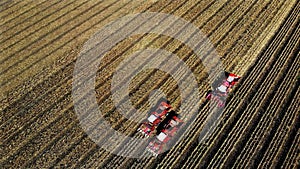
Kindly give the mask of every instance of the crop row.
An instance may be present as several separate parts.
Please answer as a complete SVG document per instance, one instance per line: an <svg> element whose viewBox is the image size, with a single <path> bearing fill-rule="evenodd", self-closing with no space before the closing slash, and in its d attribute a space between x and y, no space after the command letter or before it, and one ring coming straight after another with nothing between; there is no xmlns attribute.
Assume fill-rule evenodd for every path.
<svg viewBox="0 0 300 169"><path fill-rule="evenodd" d="M273 97L268 99L267 103L264 105L269 105L264 108L264 112L260 121L253 133L247 144L244 148L243 152L240 154L245 156L247 153L247 157L242 158L239 165L244 165L242 164L253 157L249 158L249 154L253 156L257 155L255 152L259 153L258 147L253 146L255 145L262 145L262 143L258 143L255 141L264 141L268 139L260 139L260 137L267 138L267 133L272 137L271 130L275 129L275 121L281 121L284 113L282 113L284 106L289 106L285 104L289 102L287 101L290 96L295 84L297 80L297 59L298 58L294 59L296 55L295 53L299 46L297 42L299 31L296 30L293 35L285 46L286 46L282 52L282 55L280 55L280 58L288 58L285 62L280 64L289 64L289 66L283 65L278 65L281 69L278 74L283 76L279 81L273 81L273 85L271 86L272 92L270 93L274 93ZM292 19L295 19L297 17L295 15L291 16ZM249 151L251 152L247 152L247 148Z"/></svg>
<svg viewBox="0 0 300 169"><path fill-rule="evenodd" d="M261 119L263 112L263 107L265 107L266 102L269 97L272 97L271 93L272 95L273 88L271 88L273 82L272 81L272 77L268 78L263 85L266 86L270 86L265 89L260 89L257 91L257 95L255 95L251 98L255 98L253 102L248 103L246 109L247 111L243 111L243 113L233 129L229 134L230 137L232 134L234 139L226 139L223 143L223 144L215 156L215 159L212 159L213 165L220 165L220 162L225 162L225 164L230 165L229 161L230 163L236 156L234 155L240 152L241 148L245 142L245 139L249 137L250 133L252 133L257 124L257 122ZM222 154L228 154L232 156L227 156L224 160ZM278 75L276 81L282 77ZM281 69L276 69L273 73L280 70ZM263 102L259 102L260 100L264 100ZM266 91L267 95L264 94ZM270 90L265 90L268 89ZM242 126L244 127L239 127ZM226 149L225 151L223 150Z"/></svg>
<svg viewBox="0 0 300 169"><path fill-rule="evenodd" d="M226 139L221 147L215 157L212 161L214 164L219 166L221 162L227 162L231 161L230 157L235 158L237 153L240 149L244 143L246 138L252 133L257 124L261 119L264 112L264 108L267 103L268 99L273 96L274 86L273 87L274 82L277 82L281 80L284 74L277 74L281 69L281 68L286 61L279 59L275 63L273 69L270 70L269 74L261 85L264 88L259 88L256 93L252 98L256 98L251 100L248 104L239 121L237 121L236 125L230 133L228 139ZM224 154L235 154L231 156L226 157L230 159L226 159L221 158ZM285 64L286 67L290 66L289 64ZM244 136L243 133L247 133ZM232 136L232 138L229 137Z"/></svg>
<svg viewBox="0 0 300 169"><path fill-rule="evenodd" d="M19 3L15 3L11 6L5 6L5 9L0 12L1 17L3 25L2 23L1 27L2 29L2 26L6 25L6 28L8 28L8 25L11 24L17 24L18 22L18 18L22 18L23 19L25 18L24 15L31 10L33 10L36 8L37 8L42 5L46 1L41 1L36 3L32 3L32 1L26 2L27 1L23 1L24 4L24 2L27 4L21 7L23 8L19 8L17 12L15 8L12 8L13 6L18 4ZM4 29L3 33L5 31ZM21 2L20 0L19 2Z"/></svg>
<svg viewBox="0 0 300 169"><path fill-rule="evenodd" d="M67 53L59 53L59 52L62 48L58 48L51 52L46 51L42 53L37 53L42 49L47 50L48 45L45 45L41 47L43 48L38 48L38 46L43 44L36 45L43 38L47 40L51 40L46 36L55 37L60 37L58 36L54 36L52 35L57 35L59 33L55 31L59 28L59 25L63 28L70 21L74 20L74 17L73 19L68 16L69 15L79 16L85 12L87 12L85 10L79 11L82 13L76 12L79 14L75 15L74 12L76 8L80 9L81 5L84 5L84 3L78 5L74 5L74 8L66 6L60 10L56 8L55 9L60 15L57 16L59 17L55 17L56 15L47 10L45 10L45 14L49 14L40 19L48 20L46 19L53 18L63 20L60 22L64 24L61 24L63 25L57 24L51 19L47 21L53 21L52 22L52 31L48 31L51 30L51 24L46 23L43 23L39 26L43 27L47 26L47 32L45 34L41 34L42 32L46 30L32 27L35 26L31 24L26 27L27 29L24 30L19 34L25 34L25 35L22 40L32 43L22 43L24 45L28 44L27 45L27 47L34 46L34 47L39 49L29 55L26 57L25 53L21 58L20 55L18 61L23 60L27 58L31 55L37 55L42 58L46 58L45 53L49 55L53 54L59 56L66 54ZM24 87L16 88L12 93L14 94L10 94L11 98L7 98L10 102L18 98L20 98L19 94L23 92L27 92L26 90L29 86L28 84L27 86L21 85ZM46 74L50 72L48 71L52 71L58 69L55 67L50 68L52 69L47 69L38 73L35 77L30 79L31 82L39 80L41 80L37 77L47 77ZM100 10L96 14L102 13L106 6L103 6L103 8L99 8ZM21 39L15 39L18 40L15 44L19 44ZM3 57L3 59L12 59L8 57L7 57ZM15 61L18 57L19 56L14 56ZM89 9L94 9L87 6L86 8ZM2 82L4 83L9 82L7 80ZM68 20L70 20L65 22L64 22L63 19ZM85 21L86 21L86 18L81 18ZM58 59L54 59L55 61L54 62L58 60L63 61ZM36 36L35 41L30 40L32 39L33 40ZM69 50L68 49L64 47L65 50ZM31 63L27 65L29 66L33 63ZM77 18L76 21L80 21ZM70 34L73 31L69 31ZM77 38L78 41L81 38ZM7 44L12 44L8 42L7 42ZM28 34L25 33L28 32L30 33ZM4 60L0 62L3 63ZM65 10L69 10L70 11L65 11ZM60 38L65 38L66 37L62 37ZM39 15L43 16L42 14ZM69 25L66 26L70 27ZM26 30L29 29L29 31L28 31ZM37 25L39 24L34 24ZM74 26L73 29L75 28ZM33 51L35 50L30 50ZM66 61L65 59L64 62Z"/></svg>
<svg viewBox="0 0 300 169"><path fill-rule="evenodd" d="M51 22L56 25L55 21L74 11L78 8L83 7L88 1L83 1L78 4L74 2L65 3L61 1L50 1L49 4L41 4L45 6L39 10L31 10L33 9L28 10L27 15L23 16L24 18L21 22L11 26L7 24L5 26L6 30L3 31L3 36L7 38L2 39L1 43L3 47L2 53L4 53L6 57L1 58L0 63L5 63L11 59L10 57L15 55L17 50L18 53L23 50L22 46L18 45L21 43L24 46L28 44L21 42L32 40L30 41L34 41L40 37L37 37L43 34L41 31L49 26L50 31L52 29ZM9 48L15 48L17 49L12 50ZM13 21L8 23L14 23ZM19 19L20 16L16 17ZM40 8L32 7L38 9ZM0 74L4 73L4 69L2 73Z"/></svg>
<svg viewBox="0 0 300 169"><path fill-rule="evenodd" d="M0 18L2 19L8 16L13 13L14 13L16 8L14 8L17 4L18 6L16 7L20 7L16 9L18 10L22 9L22 7L26 6L23 4L27 4L29 2L27 1L14 1L14 3L10 3L12 2L8 0L5 2L6 1L2 1L3 3L2 2L1 7L3 7L3 9L1 8Z"/></svg>
<svg viewBox="0 0 300 169"><path fill-rule="evenodd" d="M180 155L172 153L169 153L173 156L171 156L166 159L163 160L166 161L163 166L162 164L160 167L167 166L168 166L173 163L173 164L178 163L177 159L178 160L181 158ZM241 13L235 11L233 15L232 13L233 16L239 16L244 14L239 14ZM255 4L247 2L249 3L248 5L248 9L249 9ZM203 120L201 121L195 122L198 124L203 124ZM195 127L197 132L197 130L199 131L200 126ZM185 151L177 150L179 152L187 152L186 150L188 149L185 149ZM188 144L187 143L183 143L181 144L186 145L187 148L188 146ZM193 143L193 139L191 139L190 144ZM237 23L239 23L241 19L237 19L238 21ZM233 24L231 25L236 25L236 23L231 23ZM191 133L189 133L194 135L195 132ZM208 110L204 111L201 112L207 112ZM229 65L225 65L226 67ZM245 11L247 11L246 9ZM232 62L234 62L233 60ZM179 146L180 148L180 145Z"/></svg>
<svg viewBox="0 0 300 169"><path fill-rule="evenodd" d="M33 55L37 52L48 45L53 45L49 43L52 43L54 39L58 39L62 34L66 34L68 30L72 28L67 24L72 24L75 20L80 18L83 14L87 14L90 6L96 7L98 5L103 5L103 7L109 7L110 3L106 4L109 6L104 6L104 4L100 3L85 4L86 1L81 1L76 3L75 1L72 3L66 3L56 4L57 9L55 10L51 8L45 11L46 16L40 15L43 18L37 18L36 22L30 23L28 27L24 22L25 27L11 36L12 38L13 36L18 37L9 40L4 38L3 44L4 40L8 46L4 45L4 49L8 50L3 52L7 55L1 60L1 64L6 66L1 70L1 75L2 75L15 66L22 62L27 63L26 60L34 62L37 59L33 59L39 55ZM32 49L36 49L29 52L30 53L25 53L27 48ZM11 56L15 56L13 60L11 60ZM54 34L57 36L50 36ZM26 42L32 42L30 43L24 43ZM16 36L19 34L20 37ZM10 32L7 33L11 34ZM47 29L43 28L49 28ZM31 66L31 64L28 65Z"/></svg>
<svg viewBox="0 0 300 169"><path fill-rule="evenodd" d="M13 113L18 111L20 107L24 109L23 105L24 106L28 106L30 104L32 104L31 99L32 101L34 97L34 100L38 102L41 99L46 96L53 90L57 90L58 87L64 85L64 83L71 80L72 68L73 70L75 58L70 58L68 57L64 59L70 59L71 63L64 65L65 67L60 68L60 70L54 73L51 79L44 79L44 82L35 86L29 93L25 93L28 95L23 97L22 97L15 102L11 104L11 106L5 109L4 108L5 116L2 120L6 122L10 119L16 115L16 113ZM33 98L29 97L32 95Z"/></svg>
<svg viewBox="0 0 300 169"><path fill-rule="evenodd" d="M265 167L269 167L274 166L279 163L279 158L281 158L285 156L283 152L285 148L285 146L289 146L287 142L293 135L293 130L296 129L297 131L297 118L299 121L299 112L297 112L298 105L297 104L297 98L299 98L299 94L295 91L294 96L294 97L291 95L289 96L292 101L288 108L286 108L282 111L284 115L283 119L280 121L276 121L278 126L276 130L273 135L275 135L274 136L268 145L267 149L266 150L262 156L261 161L259 165L260 168ZM300 68L296 68L296 70L299 69ZM297 83L294 84L297 85ZM296 91L298 90L293 90ZM297 132L296 130L295 133Z"/></svg>
<svg viewBox="0 0 300 169"><path fill-rule="evenodd" d="M300 136L300 130L298 125L298 130L296 135L293 141L292 143L291 141L291 148L289 149L283 164L282 167L285 168L299 168L299 163L300 157L299 159L299 154L300 150L299 152ZM299 121L299 118L298 119Z"/></svg>
<svg viewBox="0 0 300 169"><path fill-rule="evenodd" d="M259 84L261 84L256 82L252 79L255 79L255 77L252 78L251 76L249 77L248 75L248 79L252 80L252 84L251 82L247 84L248 85ZM241 111L243 112L242 116L243 115L245 114L244 109L246 108L241 108ZM258 77L258 80L260 76L259 73L254 74ZM273 61L276 57L276 55L274 55L273 58ZM241 89L240 89L239 91L245 91ZM244 120L247 121L245 119L241 118L239 118ZM251 98L255 97L253 96L249 97ZM254 112L250 113L250 115L255 113L252 113ZM274 49L269 50L271 51ZM270 60L268 61L271 61L272 59ZM246 85L244 86L248 87ZM240 100L242 99L237 99ZM235 149L230 149L233 150ZM266 57L265 55L264 57ZM266 59L265 61L267 61ZM261 71L263 71L262 69ZM245 126L244 124L243 126ZM237 134L236 132L235 134ZM233 143L235 143L234 141ZM265 77L264 78L265 80Z"/></svg>
<svg viewBox="0 0 300 169"><path fill-rule="evenodd" d="M78 46L85 40L85 36L78 36L74 39L75 35L73 36L61 37L61 39L69 38L73 39L70 41L66 41L65 45L64 45L47 54L53 56L51 55L59 56L59 59L54 59L53 64L48 65L44 70L34 74L32 72L30 78L28 81L33 83L24 83L20 85L15 88L10 92L6 94L5 99L6 100L0 99L4 106L0 109L3 109L11 104L8 103L12 103L18 100L19 101L24 99L26 93L31 91L33 87L31 86L34 84L41 84L46 82L44 80L55 77L59 71L68 65L73 63L76 57L79 52ZM131 8L138 11L143 9L148 3L144 2L140 4L134 3L127 3L122 6L118 5L116 7L102 6L104 7L97 8L96 13L90 12L94 15L89 19L94 19L98 22L90 22L89 21L90 25L86 24L89 22L83 22L88 29L80 27L79 28L73 27L73 31L69 31L67 35L75 31L80 32L76 29L83 29L80 33L86 34L90 34L97 29L103 20L104 24L112 20L111 17L119 17L117 15L127 13L129 12L125 10ZM45 37L48 36L54 37L52 33L56 34L55 30L53 30L41 36ZM105 18L95 18L104 12L107 12L103 10L113 11L110 13L106 13L110 15L101 15ZM74 53L68 58L66 58L65 55L70 55L70 53ZM62 17L69 21L71 17ZM32 25L29 25L28 29L32 29ZM41 29L37 29L36 32L41 31ZM51 18L55 18L55 14L53 17L51 14ZM83 18L83 20L87 21L87 18ZM76 21L79 21L78 18L75 18ZM112 6L116 6L113 2ZM65 14L66 16L70 14L66 13ZM93 9L92 7L87 10ZM56 25L53 26L57 29ZM62 27L66 25L60 25ZM67 22L62 22L63 23L69 23ZM27 32L22 32L23 34ZM33 34L35 36L39 36L34 34ZM18 84L17 82L13 84ZM67 43L71 42L71 44ZM134 6L139 5L141 6ZM54 9L57 10L57 8ZM47 13L47 11L44 12Z"/></svg>
<svg viewBox="0 0 300 169"><path fill-rule="evenodd" d="M245 92L248 86L244 86L244 84L249 84L250 85L258 83L255 80L255 76L259 76L259 74L253 74L252 76L250 75L243 75L248 78L245 78L241 79L240 85L245 89L238 89L238 92ZM200 153L202 149L199 149L200 147L199 148L195 148L195 152L192 154L194 154L200 158L202 157L206 157L209 156L202 153L204 152ZM239 98L238 99L237 94L233 94L237 97L234 98L233 98L237 103L241 101L242 99L243 98ZM194 161L194 160L198 162L197 158L193 157L189 158ZM265 56L264 59L266 63L267 59L268 61L268 57ZM227 115L230 113L226 112L223 114ZM209 154L210 154L211 151L205 151ZM233 107L235 106L228 105L228 107ZM216 137L217 138L214 134L212 137L212 138ZM227 133L222 130L220 130L224 133ZM264 61L260 61L262 62L260 63L264 63ZM257 63L253 65L258 65L258 63ZM187 162L188 165L191 162ZM247 81L244 83L243 82L243 81ZM240 94L238 95L243 96L245 95L240 95ZM229 104L231 103L233 102L229 102ZM265 64L261 64L263 65ZM230 108L229 110L231 110ZM231 114L233 114L232 112ZM216 147L215 145L214 147Z"/></svg>

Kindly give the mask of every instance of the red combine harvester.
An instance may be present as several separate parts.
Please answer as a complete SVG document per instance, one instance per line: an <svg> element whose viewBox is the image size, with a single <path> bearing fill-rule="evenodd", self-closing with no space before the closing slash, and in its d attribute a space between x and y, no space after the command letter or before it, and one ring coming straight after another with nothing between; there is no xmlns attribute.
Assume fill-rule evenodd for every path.
<svg viewBox="0 0 300 169"><path fill-rule="evenodd" d="M225 76L226 78L222 80L222 82L214 89L216 90L209 90L206 95L206 99L209 100L213 100L217 102L219 107L223 107L225 105L226 97L230 92L235 84L237 83L240 78L241 77L236 75L236 74L225 72Z"/></svg>
<svg viewBox="0 0 300 169"><path fill-rule="evenodd" d="M153 110L150 115L145 122L143 122L141 126L138 129L139 132L143 133L146 137L155 136L150 142L147 147L147 150L153 154L155 156L156 156L162 152L166 144L168 144L182 124L184 122L177 116L179 116L172 108L168 101L164 100L161 100L156 108L154 112Z"/></svg>

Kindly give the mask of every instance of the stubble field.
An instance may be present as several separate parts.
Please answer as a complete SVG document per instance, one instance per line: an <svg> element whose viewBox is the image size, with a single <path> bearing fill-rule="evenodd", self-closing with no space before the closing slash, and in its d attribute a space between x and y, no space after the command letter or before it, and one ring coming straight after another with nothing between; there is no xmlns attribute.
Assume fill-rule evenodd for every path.
<svg viewBox="0 0 300 169"><path fill-rule="evenodd" d="M50 167L87 168L220 168L299 168L300 155L299 150L300 139L299 98L299 58L299 16L300 4L295 0L219 0L215 1L205 0L173 0L159 1L77 0L73 1L45 0L34 1L30 0L3 0L0 4L1 32L0 41L1 47L0 68L1 112L0 125L1 135L0 166L7 168L46 168ZM142 12L158 12L176 15L194 24L208 37L215 47L226 70L243 76L229 97L219 125L204 144L198 144L198 138L209 111L209 105L206 101L202 103L194 122L183 136L189 139L182 140L169 151L156 157L137 159L114 155L95 144L83 130L75 113L72 95L72 81L75 62L85 42L96 32L108 23L123 16ZM127 119L117 112L111 97L111 83L114 71L119 64L129 55L141 49L156 48L168 50L181 58L194 74L199 86L200 97L204 97L208 87L206 69L190 48L175 39L166 36L154 34L144 34L129 37L116 45L106 54L98 69L95 88L98 104L106 120L117 130L131 136L142 137L136 131L138 123ZM145 109L149 105L147 100L151 92L158 88L164 92L175 109L180 109L180 92L176 83L171 76L157 69L141 72L130 85L130 95L135 107ZM111 141L111 146L122 151L122 147L139 146L133 142L116 145ZM104 142L112 133L106 133L100 140ZM128 75L119 83L130 80ZM170 70L174 72L178 66L174 65ZM154 55L153 59L162 59ZM189 103L192 107L197 103Z"/></svg>

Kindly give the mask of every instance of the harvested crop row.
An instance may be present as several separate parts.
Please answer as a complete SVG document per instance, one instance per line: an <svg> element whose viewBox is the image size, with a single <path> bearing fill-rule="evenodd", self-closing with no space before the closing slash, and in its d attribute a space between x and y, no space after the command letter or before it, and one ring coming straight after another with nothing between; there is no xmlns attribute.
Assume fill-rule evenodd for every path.
<svg viewBox="0 0 300 169"><path fill-rule="evenodd" d="M115 165L121 165L121 164L118 164L118 162L119 162L123 163L122 165L130 166L132 166L132 165L124 163L124 162L122 159L124 158L117 158L110 161L114 162L112 163L107 164L112 166ZM119 146L122 147L122 146L125 147L138 147L140 146L135 144L137 143L130 142L129 144ZM197 103L195 103L189 103L192 104L188 107L195 107L192 105ZM174 100L172 101L177 102L172 98L169 100ZM175 99L180 99L176 95L174 96L178 98ZM156 158L150 158L148 159L152 159L152 160ZM186 110L189 111L194 111L192 110ZM168 85L165 87L169 87ZM142 163L137 164L139 165ZM139 133L136 134L139 135ZM171 90L170 92L172 92ZM145 164L147 164L146 162Z"/></svg>
<svg viewBox="0 0 300 169"><path fill-rule="evenodd" d="M1 58L0 63L5 63L6 61L11 59L10 57L16 54L14 51L21 51L24 43L24 41L30 42L34 42L38 37L44 33L40 32L46 28L49 28L49 30L54 29L51 26L52 21L56 25L55 21L82 6L87 3L87 1L83 1L79 3L72 2L64 3L61 1L47 1L53 3L46 4L44 8L40 9L35 7L36 15L32 9L26 18L26 19L21 20L22 22L16 25L10 27L7 23L3 33L4 39L0 42L3 47L1 53L5 54L6 57ZM10 48L16 48L13 50ZM9 56L9 52L12 54Z"/></svg>
<svg viewBox="0 0 300 169"><path fill-rule="evenodd" d="M62 76L59 74L62 70L63 72L64 67L74 66L71 64L74 64L76 57L77 56L73 56L78 52L72 52L75 53L74 55L70 56L68 55L67 57L69 58L63 58L64 61L70 61L70 64L69 62L65 63L66 62L60 62L52 67L51 66L50 71L52 68L54 73L49 75L44 75L47 76L45 79L46 80L39 83L37 84L41 85L39 84L45 85L52 86L47 84L49 83L45 82L45 81L49 81L52 85L52 80L48 78L53 78L57 79L57 76ZM19 98L14 102L16 103L20 102L21 101L23 105L24 96L20 97L19 95ZM63 84L62 82L66 82L62 80L59 84L58 86L55 82L54 84L56 84L56 87L54 86L51 88L55 88ZM33 90L37 88L38 85L33 88L33 89L28 92L30 92L35 91ZM64 73L69 75L73 73L71 72L72 73L67 72L64 72ZM24 87L23 87L19 89L21 90L24 90ZM15 107L13 102L13 105L12 103L11 107ZM71 79L71 76L68 76L69 79ZM25 87L25 91L22 92L26 92L26 88ZM9 97L9 99L12 99L12 97ZM18 89L17 89L18 92L20 90ZM46 87L44 88L48 88L50 87ZM124 50L127 49L126 47ZM110 18L105 18L108 19ZM30 80L33 81L35 80ZM47 93L46 91L45 94ZM121 12L120 10L119 12ZM54 79L53 81L55 81ZM24 104L26 104L25 102Z"/></svg>
<svg viewBox="0 0 300 169"><path fill-rule="evenodd" d="M1 65L3 65L3 69L1 71L1 75L3 74L11 67L29 59L32 59L33 55L35 56L36 50L32 50L26 53L26 49L40 49L47 46L50 42L61 34L66 33L66 30L71 29L70 25L75 24L71 22L78 19L79 19L85 9L93 8L91 7L98 5L95 2L90 4L83 1L77 2L75 1L71 3L60 3L47 10L43 11L45 14L38 15L43 17L41 18L33 18L35 22L32 24L26 25L26 23L23 24L25 27L18 31L8 32L8 35L11 35L10 39L4 39L6 43L2 46L7 50L2 51L5 57L1 58ZM48 29L42 29L46 27ZM11 58L13 55L13 59ZM103 3L98 4L100 5ZM80 20L77 21L80 22ZM16 38L13 37L16 36Z"/></svg>
<svg viewBox="0 0 300 169"><path fill-rule="evenodd" d="M27 20L26 16L30 11L34 12L38 12L37 8L42 5L47 1L42 1L42 0L38 2L33 4L27 3L27 5L30 5L29 7L25 6L19 10L18 11L18 12L12 15L13 14L9 14L4 17L1 18L2 22L1 26L0 24L0 29L4 30L2 32L3 34L9 29L21 23L26 21ZM5 13L6 14L8 13L1 11L1 14ZM6 11L7 10L10 8L6 7ZM14 12L16 12L15 9ZM3 39L2 36L1 39ZM30 2L32 2L31 0Z"/></svg>
<svg viewBox="0 0 300 169"><path fill-rule="evenodd" d="M76 119L71 102L70 93L70 89L65 89L70 87L71 79L68 75L72 74L73 65L76 55L74 51L74 55L69 57L71 59L66 63L58 64L59 66L52 71L48 71L53 78L61 83L56 84L51 82L50 87L52 87L45 92L39 86L43 87L48 85L47 82L41 82L45 79L35 80L39 83L34 90L30 87L26 87L26 91L30 91L30 98L24 97L26 96L26 92L19 96L18 99L13 98L15 105L21 104L22 106L14 108L13 104L9 105L8 109L4 109L11 115L7 117L13 125L10 124L1 118L5 123L1 123L1 128L9 132L5 134L6 138L13 141L15 145L19 139L19 135L25 136L29 134L29 139L22 143L20 151L13 150L13 154L23 154L28 157L29 154L35 154L23 164L24 158L18 156L15 158L18 163L22 163L23 167L33 167L36 165L41 165L45 167L54 167L58 165L77 168L81 166L87 167L98 166L101 164L107 164L112 167L121 166L131 166L131 164L137 164L129 160L121 161L125 158L113 158L112 163L107 163L107 159L112 159L110 154L104 150L99 151L99 147L86 136L75 119ZM134 99L138 105L145 103L147 101L146 96L142 93L148 90L147 87L152 86L150 80L155 79L162 75L162 73L153 71L151 74L143 74L144 79L140 80L136 86L131 90L134 91ZM127 133L131 133L135 131L129 128L138 124L127 123L124 118L116 114L112 106L109 106L109 112L105 114L106 118L112 118L109 121L113 122L113 126L118 130ZM148 44L146 41L150 39L152 44L153 39L158 39L153 46L159 46L162 40L167 39L164 47L172 49L172 46L179 46L175 50L175 54L183 53L186 51L184 46L181 46L176 42L168 41L167 38L156 37L152 35L146 35L136 41L144 44ZM130 45L118 44L115 51L120 52L117 48L122 48L121 54L116 56L112 54L113 58L120 57L120 55L129 53L137 47L131 44ZM177 93L173 80L168 79L166 75L163 80L167 80L163 88L169 93L173 92ZM200 20L209 16L209 20L214 19L208 24L217 25L223 21L218 21L213 13L205 12L205 17L194 20L195 22L199 22ZM181 144L181 148L176 150L185 150L176 154L180 156L186 155L187 148L193 147L191 145L197 136L188 139L188 146ZM237 66L243 66L247 67L247 58L243 58L243 62L239 62L240 58L234 58L231 65L234 69L236 63L242 63ZM158 164L153 163L154 158L144 161L137 166L142 167L144 166L153 167ZM104 79L98 78L96 90L100 92L107 89L107 85L101 86ZM111 105L110 98L108 95L101 98L100 106L107 105ZM225 48L232 49L236 44L233 42L240 38L240 36L234 36L234 37ZM178 158L172 159L171 166L176 167L176 163L182 163L182 157ZM200 64L196 62L193 66L195 71L199 72L201 77L202 68L198 66ZM179 97L172 94L171 99L175 106L178 105ZM44 96L38 96L38 99L35 104L31 102L35 95L42 92ZM100 66L103 72L109 72L113 67ZM40 119L37 117L49 117L55 114L54 118L47 122L48 119ZM190 134L199 133L199 125L197 130L196 126ZM48 131L53 137L47 141L45 140ZM37 132L41 132L41 135L31 134L33 127ZM187 6L183 6L177 11L182 11L189 10ZM233 32L220 36L221 39L229 37ZM238 33L243 32L247 29L246 26L238 29ZM63 113L71 112L72 117L65 117ZM18 121L22 120L23 117L30 121L18 123ZM259 31L255 34L251 34L254 38L263 31ZM10 112L15 110L21 112L16 115ZM114 58L110 63L115 64L119 63ZM44 74L48 76L47 72L42 72L34 78ZM243 44L257 41L245 39L247 42ZM52 105L62 102L58 108ZM207 86L203 87L201 93L204 94L204 90L206 90ZM24 110L30 110L30 115L27 115ZM154 86L156 87L163 84L161 81ZM50 105L48 105L46 101L50 97ZM35 112L39 112L39 115L31 115ZM246 25L252 26L250 22L246 22ZM225 30L234 27L229 25ZM160 162L164 159L157 159L156 162ZM35 145L36 143L37 147L32 149L32 145ZM55 127L55 125L61 125L64 127ZM11 127L13 127L12 131L6 129ZM6 166L10 166L11 163L5 163ZM185 17L189 18L190 13L188 13ZM126 50L121 47L126 45ZM170 8L176 8L175 4ZM26 98L26 100L22 102L22 98ZM29 147L25 147L26 143L28 143ZM19 164L13 164L14 168ZM22 91L21 85L19 89L19 91ZM250 13L247 9L245 13ZM35 120L40 121L35 124ZM256 28L251 30L260 30ZM127 41L126 42L134 43L135 42ZM233 13L237 14L241 11ZM218 41L224 42L222 39ZM253 60L254 56L249 60ZM170 88L166 87L170 84ZM59 99L56 103L55 99ZM207 106L203 110L207 110ZM201 122L204 120L200 120L197 122ZM12 155L9 159L13 159ZM67 73L66 76L62 74ZM29 118L31 117L36 118L36 119ZM42 124L41 127L37 125ZM20 125L23 127L19 129ZM9 150L7 147L5 151ZM52 151L57 152L53 154ZM16 140L14 141L15 136L16 136ZM234 23L240 23L239 21ZM40 105L38 103L42 101ZM67 142L64 140L70 140ZM134 145L135 143L129 144ZM63 79L63 81L58 80ZM102 155L98 153L103 153Z"/></svg>
<svg viewBox="0 0 300 169"><path fill-rule="evenodd" d="M46 119L38 119L36 123L32 124L31 129L32 127L32 132L28 135L18 135L13 139L18 140L23 138L23 141L12 141L8 143L11 146L5 146L2 153L6 153L1 160L2 166L6 166L17 167L21 165L26 161L27 161L29 156L34 156L34 153L38 151L41 146L45 146L45 143L49 143L49 140L52 140L52 144L56 143L54 137L60 137L58 133L62 133L62 130L66 128L69 122L74 122L75 116L71 111L66 111L64 115L60 118L52 119L51 116ZM65 110L64 104L70 100L66 99L60 102L56 107L54 107L52 111L63 109L61 110ZM43 126L43 121L47 121L49 123L46 123L47 127L45 127L45 123ZM38 131L33 129L38 128ZM64 121L59 121L59 119L62 120Z"/></svg>
<svg viewBox="0 0 300 169"><path fill-rule="evenodd" d="M24 98L23 96L21 100L25 99ZM53 69L57 68L55 67L54 65ZM22 89L24 90L23 86ZM70 59L65 59L68 60ZM52 75L55 76L57 75ZM17 89L17 91L18 91L18 90ZM13 106L12 105L12 107L13 107Z"/></svg>
<svg viewBox="0 0 300 169"><path fill-rule="evenodd" d="M72 46L70 45L58 48L64 52L56 53L59 57L59 59L54 61L54 63L47 66L44 70L34 74L24 83L16 85L13 90L8 93L7 92L1 93L3 98L0 99L3 106L1 109L5 109L10 104L8 103L19 101L24 99L24 95L29 92L34 88L35 84L39 84L46 83L42 80L46 80L53 77L58 75L56 74L61 71L65 67L73 63L77 56L79 52L79 48L86 39L86 37L84 36L83 37L79 36L72 40L78 41ZM106 16L103 20L101 19L96 23L92 23L91 28L83 31L78 31L85 35L90 36L96 30L101 26L101 21L105 21L104 25L111 20L110 16ZM131 8L133 13L143 11L144 8L152 4L153 3L145 2L140 4L134 3L127 3L122 7L126 9ZM128 13L128 11L121 9L115 9L118 11L111 11L114 13L121 14ZM100 10L95 16L100 13L105 11ZM132 4L141 5L139 6L135 6ZM112 9L107 8L110 10Z"/></svg>
<svg viewBox="0 0 300 169"><path fill-rule="evenodd" d="M35 5L25 11L22 12L20 11L17 12L17 16L11 18L3 23L0 27L3 31L2 32L2 36L7 38L1 38L1 42L0 42L3 46L3 50L5 49L4 46L3 42L7 40L8 39L15 38L14 36L18 34L19 30L21 30L23 26L29 25L33 25L32 23L36 20L32 18L39 17L39 15L46 14L42 12L48 9L46 8L50 8L55 5L58 4L59 1L51 1L53 2L46 1L42 1L42 0L35 3L34 2ZM18 29L14 29L17 27L18 27ZM2 63L2 59L1 57L1 61ZM24 9L26 8L21 8ZM10 31L13 30L15 31Z"/></svg>

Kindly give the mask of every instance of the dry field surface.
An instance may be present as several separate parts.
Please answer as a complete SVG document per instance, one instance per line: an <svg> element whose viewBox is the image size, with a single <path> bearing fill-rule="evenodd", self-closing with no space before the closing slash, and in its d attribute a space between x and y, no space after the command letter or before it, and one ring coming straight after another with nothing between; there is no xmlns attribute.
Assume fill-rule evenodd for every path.
<svg viewBox="0 0 300 169"><path fill-rule="evenodd" d="M299 168L300 154L300 110L299 106L300 94L299 82L300 78L300 55L299 50L300 28L299 24L300 12L300 3L296 0L134 0L17 0L1 0L0 5L0 113L0 168L64 168L229 168ZM189 130L183 134L187 139L183 139L168 151L157 157L137 159L114 155L94 143L81 127L75 112L72 96L72 80L76 60L86 41L96 32L108 23L128 14L135 14L143 12L161 12L181 17L197 26L210 40L215 47L226 70L243 76L229 97L220 123L204 144L198 144L198 138L209 111L209 103L202 102L199 112ZM155 34L144 34L128 37L113 47L105 56L98 69L95 88L98 104L106 120L118 131L138 138L142 136L136 132L139 123L127 119L117 112L112 100L110 90L114 70L127 56L141 49L156 48L168 50L182 59L194 74L199 86L199 92L203 98L208 89L207 74L203 65L196 57L192 50L174 38ZM166 95L175 109L180 109L180 92L176 83L171 76L157 69L141 72L130 86L130 95L135 107L146 109L149 105L147 100L151 91L160 88ZM123 147L140 146L133 142L116 145L111 141L110 145L121 152ZM106 133L100 140L104 142L111 133ZM120 85L129 80L129 76L121 80ZM174 72L177 65L169 69ZM189 103L192 107L197 103ZM157 56L150 59L159 59Z"/></svg>

